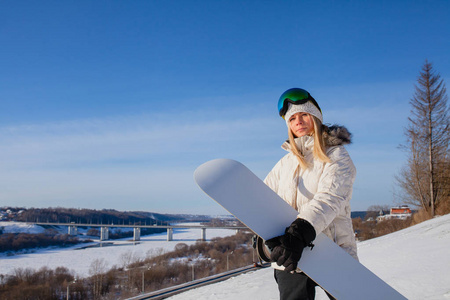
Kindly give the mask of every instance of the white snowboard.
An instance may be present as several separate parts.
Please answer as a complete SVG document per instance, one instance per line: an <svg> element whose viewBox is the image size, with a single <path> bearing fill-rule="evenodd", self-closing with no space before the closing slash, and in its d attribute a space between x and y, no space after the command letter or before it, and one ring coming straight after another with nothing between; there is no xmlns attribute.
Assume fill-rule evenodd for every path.
<svg viewBox="0 0 450 300"><path fill-rule="evenodd" d="M265 240L284 234L285 230L297 216L297 211L288 204L273 191L261 180L244 165L236 161L228 159L216 159L203 164L196 169L194 176L196 182L202 190L253 231ZM313 242L315 246L312 250L305 248L298 267L325 290L337 299L346 299L350 300L357 299L375 300L384 299L407 299L349 255L321 232Z"/></svg>

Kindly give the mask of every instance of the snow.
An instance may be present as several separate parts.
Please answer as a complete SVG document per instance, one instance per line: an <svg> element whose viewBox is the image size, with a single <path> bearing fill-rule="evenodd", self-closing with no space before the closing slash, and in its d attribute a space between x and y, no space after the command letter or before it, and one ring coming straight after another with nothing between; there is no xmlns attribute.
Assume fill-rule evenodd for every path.
<svg viewBox="0 0 450 300"><path fill-rule="evenodd" d="M450 215L434 218L434 219L386 236L360 243L358 247L361 262L379 276L405 295L409 299L450 299L450 257L448 253L450 246Z"/></svg>
<svg viewBox="0 0 450 300"><path fill-rule="evenodd" d="M428 299L432 300L445 299L450 299L450 257L448 253L450 246L450 214L449 214L385 236L358 243L358 254L361 262L373 272L400 292L407 298L413 300L419 300ZM223 282L188 291L170 298L171 300L242 299L279 299L277 286L273 277L273 271L271 267L235 277ZM316 300L328 300L327 296L318 287L316 296Z"/></svg>
<svg viewBox="0 0 450 300"><path fill-rule="evenodd" d="M450 214L449 214L385 236L358 243L358 252L360 260L363 264L409 299L416 300L429 299L433 300L444 299L450 299L450 257L448 253L450 246ZM125 256L132 254L138 257L143 257L150 253L156 253L159 249L172 250L177 243L193 244L200 237L201 233L199 229L174 230L174 241L166 242L166 234L161 234L143 237L140 244L78 250L74 248L66 249L54 249L40 250L35 253L12 256L0 255L0 273L7 274L13 274L14 268L25 267L39 268L44 265L53 268L63 265L74 271L81 276L87 276L90 264L96 259L101 258L105 259L109 267L120 265ZM188 291L170 298L172 300L225 299L279 299L278 292L271 268L267 268L234 277L225 281ZM234 230L215 229L207 231L207 238L230 235L234 234ZM316 299L321 300L328 299L324 293L318 289ZM120 243L130 243L123 239Z"/></svg>
<svg viewBox="0 0 450 300"><path fill-rule="evenodd" d="M3 229L3 233L25 233L36 234L43 233L46 231L43 227L32 224L30 224L22 222L16 222L0 221L0 229L4 228Z"/></svg>

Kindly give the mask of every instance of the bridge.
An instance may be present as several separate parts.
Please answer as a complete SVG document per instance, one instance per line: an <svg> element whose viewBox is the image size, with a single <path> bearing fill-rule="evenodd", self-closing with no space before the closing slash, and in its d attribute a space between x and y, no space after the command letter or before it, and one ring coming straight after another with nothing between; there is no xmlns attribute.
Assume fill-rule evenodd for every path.
<svg viewBox="0 0 450 300"><path fill-rule="evenodd" d="M47 222L31 222L34 224L42 226L68 226L68 234L74 236L78 234L78 227L100 227L100 239L101 241L109 239L109 232L110 228L133 228L133 241L140 241L141 233L141 228L162 228L167 230L167 241L173 241L173 233L174 229L199 229L201 233L200 239L205 242L206 238L206 229L233 229L237 232L244 229L248 229L247 227L235 226L221 226L191 225L141 225L131 224L127 225L123 224L99 224L79 223L69 222L71 223Z"/></svg>

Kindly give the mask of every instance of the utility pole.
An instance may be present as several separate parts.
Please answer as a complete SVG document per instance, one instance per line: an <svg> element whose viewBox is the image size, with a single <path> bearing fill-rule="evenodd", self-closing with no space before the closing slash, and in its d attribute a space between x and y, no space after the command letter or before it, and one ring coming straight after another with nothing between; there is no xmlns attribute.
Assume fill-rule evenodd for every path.
<svg viewBox="0 0 450 300"><path fill-rule="evenodd" d="M233 254L234 251L231 251L231 252L227 254L227 272L229 269L229 255Z"/></svg>
<svg viewBox="0 0 450 300"><path fill-rule="evenodd" d="M69 300L69 288L71 284L76 283L76 279L75 277L74 281L68 283L67 288L67 300Z"/></svg>

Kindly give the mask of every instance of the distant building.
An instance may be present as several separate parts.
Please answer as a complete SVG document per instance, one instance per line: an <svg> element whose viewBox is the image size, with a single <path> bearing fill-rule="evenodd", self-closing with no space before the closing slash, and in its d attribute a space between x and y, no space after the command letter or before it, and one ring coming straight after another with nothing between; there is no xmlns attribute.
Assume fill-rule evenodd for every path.
<svg viewBox="0 0 450 300"><path fill-rule="evenodd" d="M403 206L396 207L392 207L390 210L390 214L393 215L407 214L411 214L411 210L407 205L403 205Z"/></svg>
<svg viewBox="0 0 450 300"><path fill-rule="evenodd" d="M382 221L392 219L399 219L404 220L412 216L412 212L410 208L406 205L401 205L403 206L393 207L390 209L390 213L385 215L379 214L381 215L377 217L377 221Z"/></svg>

